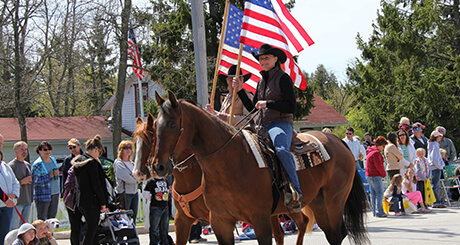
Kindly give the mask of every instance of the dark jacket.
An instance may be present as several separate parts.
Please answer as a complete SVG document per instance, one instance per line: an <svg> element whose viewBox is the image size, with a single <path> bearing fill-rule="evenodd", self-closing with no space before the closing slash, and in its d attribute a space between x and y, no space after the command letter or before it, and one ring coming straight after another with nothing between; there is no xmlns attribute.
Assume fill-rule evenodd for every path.
<svg viewBox="0 0 460 245"><path fill-rule="evenodd" d="M86 208L99 208L103 205L108 205L108 196L105 178L105 174L102 168L101 164L98 159L94 159L92 156L87 153L86 154L75 157L71 162L74 167L76 183L78 190L76 190L75 203L77 207Z"/></svg>
<svg viewBox="0 0 460 245"><path fill-rule="evenodd" d="M386 172L384 168L384 160L382 154L377 148L375 145L367 148L366 152L367 154L366 162L365 175L371 177L386 177Z"/></svg>
<svg viewBox="0 0 460 245"><path fill-rule="evenodd" d="M70 169L72 165L71 162L75 155L71 154L69 154L69 155L65 157L64 161L60 169L61 173L62 171L63 173L62 181L65 182L67 178L69 169ZM84 153L82 149L80 149L80 155L83 155ZM62 183L61 187L65 186ZM63 187L61 191L62 193L63 191Z"/></svg>
<svg viewBox="0 0 460 245"><path fill-rule="evenodd" d="M428 153L428 142L429 140L423 135L422 134L422 138L424 142L420 141L417 137L414 136L416 135L412 135L411 138L414 142L414 145L415 149L422 148L425 150L426 154Z"/></svg>
<svg viewBox="0 0 460 245"><path fill-rule="evenodd" d="M248 111L252 111L256 103L260 100L267 100L267 109L263 111L260 117L262 125L277 121L280 121L293 123L293 114L296 108L296 100L294 92L292 80L289 75L277 67L275 67L268 71L261 71L262 78L258 83L254 98L251 101L243 90L239 91L238 94L244 105Z"/></svg>

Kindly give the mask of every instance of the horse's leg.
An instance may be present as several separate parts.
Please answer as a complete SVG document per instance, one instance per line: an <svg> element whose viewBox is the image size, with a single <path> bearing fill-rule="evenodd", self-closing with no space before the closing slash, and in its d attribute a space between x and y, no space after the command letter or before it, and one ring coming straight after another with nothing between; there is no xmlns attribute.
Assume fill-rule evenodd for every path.
<svg viewBox="0 0 460 245"><path fill-rule="evenodd" d="M229 245L234 244L234 235L233 231L235 227L236 221L228 219L214 215L210 211L210 218L211 226L218 241L218 245Z"/></svg>
<svg viewBox="0 0 460 245"><path fill-rule="evenodd" d="M278 215L272 215L270 221L271 221L271 225L273 232L274 237L277 245L283 245L284 243L284 231L281 226L278 217Z"/></svg>
<svg viewBox="0 0 460 245"><path fill-rule="evenodd" d="M188 241L188 237L189 238L192 225L195 221L195 220L188 217L184 214L182 210L178 209L176 213L174 223L175 227L176 239L176 245L186 245Z"/></svg>
<svg viewBox="0 0 460 245"><path fill-rule="evenodd" d="M328 194L322 189L316 198L309 205L313 210L318 224L325 234L327 239L330 244L341 244L346 235L346 232L343 221L343 213L344 209L345 199L344 195L337 195L337 193L332 193ZM328 197L327 202L324 196Z"/></svg>
<svg viewBox="0 0 460 245"><path fill-rule="evenodd" d="M298 213L295 212L291 213L291 219L293 219L296 223L298 227L298 233L296 245L302 245L303 243L304 236L306 232L307 225L309 221L309 219L304 213L300 212Z"/></svg>
<svg viewBox="0 0 460 245"><path fill-rule="evenodd" d="M269 215L259 215L261 216L252 217L252 223L258 242L259 245L271 245L272 243L272 228L270 223L271 216Z"/></svg>

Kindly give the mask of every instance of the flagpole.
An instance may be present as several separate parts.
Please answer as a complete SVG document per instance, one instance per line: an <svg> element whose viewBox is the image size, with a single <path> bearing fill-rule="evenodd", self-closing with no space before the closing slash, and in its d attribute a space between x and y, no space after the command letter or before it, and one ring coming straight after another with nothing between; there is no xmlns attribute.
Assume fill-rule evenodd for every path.
<svg viewBox="0 0 460 245"><path fill-rule="evenodd" d="M226 0L226 3L224 13L224 18L222 26L223 26L221 34L221 36L219 44L218 54L216 62L215 72L213 81L212 94L211 92L210 104L213 108L214 106L214 100L216 91L216 87L218 75L220 64L223 46L223 43L225 39L226 29L228 20L229 4L229 0Z"/></svg>
<svg viewBox="0 0 460 245"><path fill-rule="evenodd" d="M229 119L229 124L232 125L233 123L234 107L237 94L237 87L234 87L233 89L231 107ZM238 59L236 72L235 77L237 79L239 79L240 74L240 66L242 57L242 53L244 44L242 43L240 43Z"/></svg>

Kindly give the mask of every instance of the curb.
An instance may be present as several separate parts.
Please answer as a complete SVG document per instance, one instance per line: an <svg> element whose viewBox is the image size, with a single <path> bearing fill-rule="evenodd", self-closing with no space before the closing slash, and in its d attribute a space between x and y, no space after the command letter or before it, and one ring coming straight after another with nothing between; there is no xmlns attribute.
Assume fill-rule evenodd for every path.
<svg viewBox="0 0 460 245"><path fill-rule="evenodd" d="M71 239L70 238L70 231L63 231L59 232L55 232L53 235L53 237L57 240ZM147 234L150 232L143 226L136 226L136 231L137 229L138 234ZM175 231L174 226L174 222L173 224L169 224L169 232L173 232Z"/></svg>

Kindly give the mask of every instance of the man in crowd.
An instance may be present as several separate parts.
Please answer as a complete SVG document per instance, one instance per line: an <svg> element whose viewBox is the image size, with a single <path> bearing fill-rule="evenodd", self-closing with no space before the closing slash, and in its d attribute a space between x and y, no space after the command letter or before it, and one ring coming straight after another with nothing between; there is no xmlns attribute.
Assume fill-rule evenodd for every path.
<svg viewBox="0 0 460 245"><path fill-rule="evenodd" d="M366 132L364 136L365 136L365 141L363 142L363 146L365 149L366 151L368 147L374 145L373 141L372 140L372 134L371 136L370 132Z"/></svg>
<svg viewBox="0 0 460 245"><path fill-rule="evenodd" d="M423 130L425 127L424 125L419 122L412 124L413 135L409 138L411 138L411 143L414 145L415 149L422 148L426 151L425 155L428 151L427 146L428 148L428 140L423 134Z"/></svg>
<svg viewBox="0 0 460 245"><path fill-rule="evenodd" d="M15 159L8 163L12 169L16 177L20 184L20 194L16 206L18 211L21 215L26 223L31 223L31 209L33 198L33 187L31 169L31 164L25 160L28 154L28 146L26 142L22 141L19 141L14 144L13 149L16 155ZM10 229L18 229L21 224L19 215L15 212L13 212L12 223L11 221Z"/></svg>
<svg viewBox="0 0 460 245"><path fill-rule="evenodd" d="M439 125L436 129L443 137L441 141L439 142L440 148L445 149L446 151L446 157L449 163L453 163L454 160L456 160L456 155L457 155L455 146L454 145L451 139L450 139L446 137L445 138L446 130L444 127L440 126Z"/></svg>
<svg viewBox="0 0 460 245"><path fill-rule="evenodd" d="M359 140L358 140L353 137L354 135L354 130L352 127L348 127L346 130L346 137L342 139L348 146L354 156L358 168L360 168L358 161L359 160L360 150L360 144Z"/></svg>

